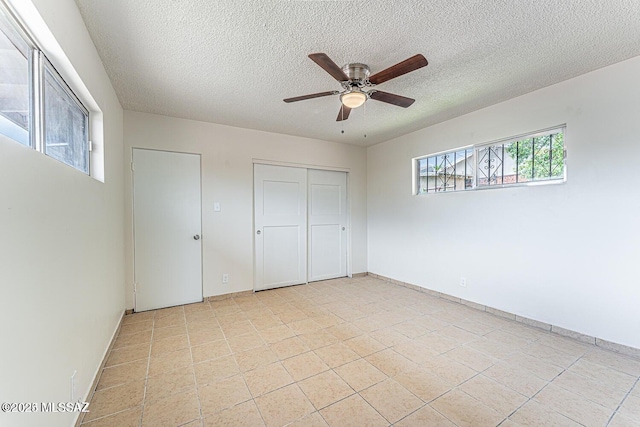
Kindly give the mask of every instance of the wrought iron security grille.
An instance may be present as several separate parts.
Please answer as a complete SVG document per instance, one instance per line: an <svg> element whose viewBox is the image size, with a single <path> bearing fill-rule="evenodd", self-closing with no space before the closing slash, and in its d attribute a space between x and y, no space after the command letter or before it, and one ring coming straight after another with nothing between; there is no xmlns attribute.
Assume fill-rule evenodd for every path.
<svg viewBox="0 0 640 427"><path fill-rule="evenodd" d="M447 192L464 190L470 188L474 185L473 164L473 149L462 149L428 157L418 160L419 173L418 182L419 180L418 193L437 192Z"/></svg>
<svg viewBox="0 0 640 427"><path fill-rule="evenodd" d="M417 159L417 193L448 192L481 188L498 187L542 181L562 181L565 177L564 127L503 142L476 146L442 153Z"/></svg>
<svg viewBox="0 0 640 427"><path fill-rule="evenodd" d="M564 179L564 136L562 130L525 138L505 143L479 147L476 150L478 158L478 166L477 187L484 187L498 185L506 185L539 181Z"/></svg>

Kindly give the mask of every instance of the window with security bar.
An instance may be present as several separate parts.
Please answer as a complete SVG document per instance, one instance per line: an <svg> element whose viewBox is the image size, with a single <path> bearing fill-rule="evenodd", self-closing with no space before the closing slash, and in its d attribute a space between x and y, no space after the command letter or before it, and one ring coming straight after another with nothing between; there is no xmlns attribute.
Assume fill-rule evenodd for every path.
<svg viewBox="0 0 640 427"><path fill-rule="evenodd" d="M558 129L506 142L481 146L476 148L477 162L477 187L501 186L542 181L564 180L565 172L565 160L564 133L562 129Z"/></svg>
<svg viewBox="0 0 640 427"><path fill-rule="evenodd" d="M439 154L420 159L418 159L418 193L443 192L459 191L472 188L474 184L474 172L473 149L469 148Z"/></svg>
<svg viewBox="0 0 640 427"><path fill-rule="evenodd" d="M493 143L479 145L441 153L415 159L417 172L416 182L418 194L446 192L518 185L526 185L543 182L563 182L565 178L565 161L564 128L550 130Z"/></svg>

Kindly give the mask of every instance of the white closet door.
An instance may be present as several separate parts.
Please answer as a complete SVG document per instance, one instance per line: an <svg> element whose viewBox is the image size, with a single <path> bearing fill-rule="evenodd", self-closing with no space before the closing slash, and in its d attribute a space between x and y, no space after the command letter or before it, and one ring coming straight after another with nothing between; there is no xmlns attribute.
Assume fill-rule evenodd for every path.
<svg viewBox="0 0 640 427"><path fill-rule="evenodd" d="M305 283L307 279L307 170L303 168L286 167L255 164L254 169L254 191L255 227L254 231L255 245L255 290L260 290Z"/></svg>
<svg viewBox="0 0 640 427"><path fill-rule="evenodd" d="M202 301L201 217L200 155L140 149L133 149L133 183L134 205L135 261L134 265L136 288L135 311L142 311Z"/></svg>
<svg viewBox="0 0 640 427"><path fill-rule="evenodd" d="M347 199L346 172L316 170L310 169L308 173L309 245L309 281L315 281L347 276L347 247Z"/></svg>

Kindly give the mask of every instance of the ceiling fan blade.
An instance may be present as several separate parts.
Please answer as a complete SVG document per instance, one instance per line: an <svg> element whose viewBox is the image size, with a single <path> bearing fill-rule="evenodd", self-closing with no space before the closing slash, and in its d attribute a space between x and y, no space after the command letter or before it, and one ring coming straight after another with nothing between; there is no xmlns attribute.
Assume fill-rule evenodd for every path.
<svg viewBox="0 0 640 427"><path fill-rule="evenodd" d="M332 61L326 54L322 53L314 53L307 56L316 63L338 81L348 81L349 79L347 75L343 72L341 68Z"/></svg>
<svg viewBox="0 0 640 427"><path fill-rule="evenodd" d="M310 99L327 96L336 94L339 92L335 91L326 91L328 92L324 92L312 94L284 99L283 101L287 103L295 102Z"/></svg>
<svg viewBox="0 0 640 427"><path fill-rule="evenodd" d="M409 98L387 92L377 91L371 91L369 96L372 99L406 108L412 105L415 101L415 99Z"/></svg>
<svg viewBox="0 0 640 427"><path fill-rule="evenodd" d="M341 110L340 108L338 116L336 120L336 121L340 121L347 120L349 116L351 110L352 109L341 104Z"/></svg>
<svg viewBox="0 0 640 427"><path fill-rule="evenodd" d="M379 84L408 73L428 65L426 58L422 54L418 54L401 62L377 73L370 77L369 81L374 84Z"/></svg>

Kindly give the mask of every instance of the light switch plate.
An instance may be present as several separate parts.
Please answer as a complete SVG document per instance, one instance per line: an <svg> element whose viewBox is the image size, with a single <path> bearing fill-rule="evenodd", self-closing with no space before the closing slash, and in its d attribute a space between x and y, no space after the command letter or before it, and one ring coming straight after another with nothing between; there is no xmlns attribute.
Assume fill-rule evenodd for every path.
<svg viewBox="0 0 640 427"><path fill-rule="evenodd" d="M219 212L221 211L221 207L220 202L214 202L214 210L215 212Z"/></svg>

